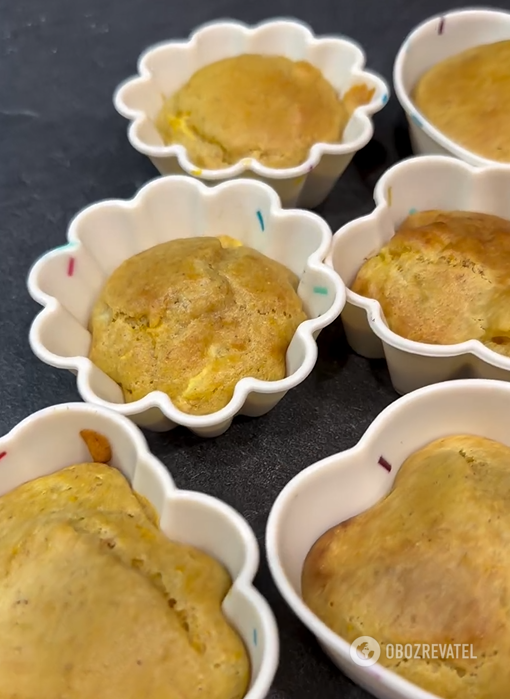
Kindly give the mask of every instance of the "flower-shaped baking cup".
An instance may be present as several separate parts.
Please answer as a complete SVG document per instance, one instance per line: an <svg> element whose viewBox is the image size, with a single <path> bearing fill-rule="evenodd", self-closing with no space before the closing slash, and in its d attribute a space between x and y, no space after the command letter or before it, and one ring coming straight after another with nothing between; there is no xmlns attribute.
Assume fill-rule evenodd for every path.
<svg viewBox="0 0 510 699"><path fill-rule="evenodd" d="M393 73L393 81L397 98L406 113L414 154L453 155L472 165L479 166L491 166L493 162L467 150L451 140L426 120L416 107L411 97L412 92L419 78L436 64L467 49L481 45L510 39L510 12L485 8L456 10L432 17L415 28L404 41L396 57Z"/></svg>
<svg viewBox="0 0 510 699"><path fill-rule="evenodd" d="M46 254L36 262L29 275L28 285L31 296L45 308L35 319L30 332L30 344L35 354L43 361L55 367L68 369L77 374L78 391L85 401L104 406L129 417L143 427L160 431L183 424L201 436L216 436L228 429L236 413L258 417L273 408L288 390L302 382L314 367L317 356L316 338L321 329L338 317L345 302L345 288L337 273L323 262L330 248L332 232L322 218L310 212L282 209L277 195L269 186L253 180L236 180L209 187L191 177L161 177L145 185L131 201L106 201L89 206L76 216L68 229L68 244ZM166 394L156 391L135 402L124 403L121 388L88 359L91 338L88 325L93 306L107 278L126 259L159 243L174 239L203 236L230 236L280 262L292 270L300 279L297 292L302 300L308 320L299 325L287 351L287 377L278 381L264 381L247 377L238 382L228 405L214 414L200 416L190 415L177 409Z"/></svg>
<svg viewBox="0 0 510 699"><path fill-rule="evenodd" d="M349 288L366 259L376 255L391 238L398 227L409 214L417 210L465 210L491 214L510 220L510 169L496 165L490 168L476 168L454 158L439 156L422 156L404 160L388 170L377 183L374 194L376 208L371 214L348 223L335 233L328 262L341 276L347 288L347 301L341 316L349 344L357 353L370 358L385 357L395 390L399 393L406 393L428 384L454 378L473 377L493 379L510 380L510 359L490 349L475 339L452 345L427 344L406 339L393 332L386 323L379 302L354 293Z"/></svg>
<svg viewBox="0 0 510 699"><path fill-rule="evenodd" d="M162 532L173 540L196 547L222 563L231 575L233 584L222 605L224 613L243 639L251 661L251 686L244 699L265 699L278 665L279 644L276 624L269 606L252 584L259 564L259 552L255 535L241 515L220 500L204 494L177 489L166 467L151 453L141 432L131 421L106 409L80 403L68 403L47 408L29 416L0 439L0 496L22 484L75 464L89 462L91 457L80 434L81 430L92 430L108 439L112 454L110 465L120 470L138 493L146 498L156 510Z"/></svg>
<svg viewBox="0 0 510 699"><path fill-rule="evenodd" d="M365 53L355 42L343 37L315 37L310 28L301 22L286 20L271 20L251 28L239 22L212 22L195 31L187 41L170 41L151 47L143 53L138 62L138 75L119 85L114 96L114 104L119 113L131 122L128 131L129 141L136 150L150 158L161 174L187 174L209 182L227 180L246 174L271 184L280 197L284 206L315 207L323 201L357 152L369 142L373 134L372 115L381 110L388 100L389 88L381 77L364 69ZM190 161L184 147L180 145L165 145L153 122L165 98L181 88L197 70L210 63L244 53L282 55L293 60L306 60L318 68L341 96L354 85L363 84L375 90L369 103L356 109L345 129L342 142L335 144L315 144L311 149L307 160L299 166L281 170L267 167L251 158L246 158L228 168L219 170L202 170Z"/></svg>
<svg viewBox="0 0 510 699"><path fill-rule="evenodd" d="M508 415L510 411L510 384L500 381L474 380L453 381L426 387L400 398L384 410L374 421L356 446L342 453L331 456L303 470L285 486L273 505L266 530L266 549L269 566L277 587L292 610L316 637L325 651L343 672L378 699L439 699L379 664L362 666L352 657L350 644L327 627L305 604L301 596L301 577L304 560L316 540L331 528L369 509L390 492L399 469L408 456L435 440L447 436L465 434L481 436L510 446Z"/></svg>

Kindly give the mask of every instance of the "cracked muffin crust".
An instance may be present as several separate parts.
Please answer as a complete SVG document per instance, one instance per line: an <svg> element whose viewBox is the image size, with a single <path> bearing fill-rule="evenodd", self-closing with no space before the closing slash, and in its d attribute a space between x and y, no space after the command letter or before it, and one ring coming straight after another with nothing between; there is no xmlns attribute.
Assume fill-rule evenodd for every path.
<svg viewBox="0 0 510 699"><path fill-rule="evenodd" d="M138 496L118 470L99 463L82 463L32 481L0 497L0 567L4 572L0 579L0 696L7 697L101 699L241 699L247 691L250 672L248 656L241 640L223 615L221 604L231 585L229 574L217 561L191 546L173 542L160 531L154 509L145 499Z"/></svg>
<svg viewBox="0 0 510 699"><path fill-rule="evenodd" d="M510 131L508 127L508 115L510 111L510 41L506 40L469 49L438 63L421 77L413 91L413 99L417 107L426 119L446 136L464 148L485 158L501 162L510 162Z"/></svg>
<svg viewBox="0 0 510 699"><path fill-rule="evenodd" d="M330 529L313 545L305 561L302 574L302 592L304 601L325 624L350 643L363 636L372 636L381 646L380 663L417 685L445 699L507 699L510 682L510 667L507 660L510 644L509 624L510 616L510 447L485 438L459 435L437 440L411 455L403 464L388 495L367 511ZM412 644L412 658L400 661L388 647ZM466 644L456 654L447 650L447 644ZM416 649L417 644L429 644L428 658L426 648ZM435 657L431 653L432 643L437 645Z"/></svg>
<svg viewBox="0 0 510 699"><path fill-rule="evenodd" d="M510 357L510 221L486 214L458 211L424 211L409 215L389 242L377 255L366 261L360 269L351 287L354 292L379 302L389 328L406 339L425 343L447 345L477 339L494 351Z"/></svg>
<svg viewBox="0 0 510 699"><path fill-rule="evenodd" d="M90 325L92 340L89 356L90 360L121 386L126 402L138 400L152 391L160 390L168 394L177 408L186 413L200 415L216 412L228 404L239 380L247 376L271 382L286 376L286 352L298 325L307 318L296 290L300 279L283 265L236 241L206 237L175 240L155 246L125 261L110 275L93 310Z"/></svg>
<svg viewBox="0 0 510 699"><path fill-rule="evenodd" d="M363 85L356 85L341 99L319 70L306 61L293 61L285 57L245 54L209 64L196 72L187 84L166 100L155 122L165 145L180 144L186 148L190 160L199 168L220 169L228 167L245 158L253 158L270 168L287 168L299 165L307 159L311 147L317 143L339 143L354 108L369 102L375 90Z"/></svg>

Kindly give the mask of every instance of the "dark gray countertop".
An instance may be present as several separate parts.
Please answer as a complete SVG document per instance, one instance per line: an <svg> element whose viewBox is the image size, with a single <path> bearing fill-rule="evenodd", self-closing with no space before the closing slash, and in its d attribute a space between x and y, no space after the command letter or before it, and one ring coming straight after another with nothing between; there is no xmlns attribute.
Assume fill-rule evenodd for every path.
<svg viewBox="0 0 510 699"><path fill-rule="evenodd" d="M46 366L34 358L27 343L28 328L38 308L29 298L24 282L30 265L43 252L64 242L68 221L83 206L106 197L127 198L156 173L149 161L132 149L126 138L126 122L112 109L112 92L119 82L135 72L137 56L148 45L169 38L185 38L194 27L212 19L232 18L254 23L274 16L291 15L308 22L317 33L342 33L355 39L366 49L369 66L390 81L394 57L406 34L419 22L436 13L465 5L461 2L430 0L219 0L113 0L0 0L0 388L0 434L5 433L27 415L50 404L79 400L73 376ZM230 503L248 519L263 547L265 524L272 502L287 481L310 463L354 445L375 416L396 397L383 362L369 362L350 353L338 323L321 334L319 363L307 381L289 394L268 416L254 420L239 418L225 435L213 441L200 440L181 428L167 434L148 436L152 450L170 469L178 486L208 492ZM272 584L264 558L256 583L276 612L281 636L281 661L270 699L356 699L369 696L341 675L320 650L312 637L289 611ZM387 107L375 117L375 140L360 152L320 211L334 230L347 221L373 209L372 192L377 179L390 164L410 153L403 115L394 96ZM510 10L510 0L501 0L500 5Z"/></svg>

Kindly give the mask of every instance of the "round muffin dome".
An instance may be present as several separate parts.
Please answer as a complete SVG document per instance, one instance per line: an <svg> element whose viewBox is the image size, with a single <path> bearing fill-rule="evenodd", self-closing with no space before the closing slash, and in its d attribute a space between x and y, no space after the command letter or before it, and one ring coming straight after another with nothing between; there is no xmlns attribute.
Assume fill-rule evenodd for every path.
<svg viewBox="0 0 510 699"><path fill-rule="evenodd" d="M179 143L185 146L191 161L199 167L209 169L222 169L250 157L269 167L284 168L297 166L306 160L310 149L314 144L339 142L350 116L348 105L341 100L333 87L316 67L305 61L293 61L284 57L245 54L210 64L197 71L183 87L167 100L156 121L156 126L166 144ZM369 101L370 96L358 95L363 101Z"/></svg>
<svg viewBox="0 0 510 699"><path fill-rule="evenodd" d="M301 300L297 294L298 278L284 266L251 248L209 237L174 240L158 245L128 259L117 268L107 282L93 310L90 326L92 341L89 357L96 365L121 386L126 402L135 401L156 390L167 393L177 408L189 414L203 415L215 412L227 405L239 380L247 376L267 381L283 379L286 374L286 353L297 326L306 319Z"/></svg>

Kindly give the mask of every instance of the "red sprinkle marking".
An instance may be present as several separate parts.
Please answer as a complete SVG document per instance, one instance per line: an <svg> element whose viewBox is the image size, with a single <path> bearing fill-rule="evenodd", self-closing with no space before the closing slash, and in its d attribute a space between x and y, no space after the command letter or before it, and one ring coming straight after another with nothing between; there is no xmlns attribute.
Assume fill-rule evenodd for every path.
<svg viewBox="0 0 510 699"><path fill-rule="evenodd" d="M391 472L392 468L388 461L382 456L381 456L378 461L378 464L382 466L384 468L389 472Z"/></svg>
<svg viewBox="0 0 510 699"><path fill-rule="evenodd" d="M68 267L68 276L73 276L75 263L75 260L72 256L69 260Z"/></svg>
<svg viewBox="0 0 510 699"><path fill-rule="evenodd" d="M1 452L0 453L0 459L3 459L7 454L7 452L5 451Z"/></svg>
<svg viewBox="0 0 510 699"><path fill-rule="evenodd" d="M443 16L440 20L438 27L438 34L441 35L442 35L444 31L445 19Z"/></svg>

